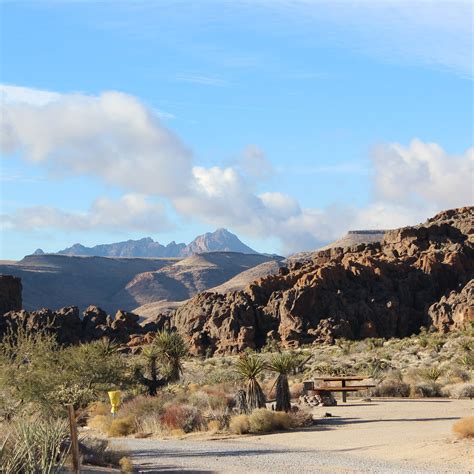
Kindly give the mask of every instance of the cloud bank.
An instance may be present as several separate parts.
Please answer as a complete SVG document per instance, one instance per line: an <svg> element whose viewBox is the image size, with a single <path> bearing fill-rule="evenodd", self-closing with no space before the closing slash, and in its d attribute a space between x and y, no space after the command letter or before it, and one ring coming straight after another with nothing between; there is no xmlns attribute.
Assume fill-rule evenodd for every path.
<svg viewBox="0 0 474 474"><path fill-rule="evenodd" d="M326 208L304 208L292 197L280 192L258 193L258 184L273 171L263 151L253 146L244 151L243 159L234 166L197 167L190 149L171 131L162 124L157 116L136 98L117 92L106 92L97 97L78 94L58 94L22 88L21 95L25 100L18 100L19 91L11 86L3 86L0 91L2 110L0 121L1 151L6 154L19 153L25 160L42 165L54 177L84 175L96 178L121 190L124 194L118 202L103 198L94 202L87 213L72 213L64 210L42 206L20 209L3 219L10 227L20 229L50 228L73 229L127 229L154 233L169 227L163 202L169 203L179 215L194 218L211 225L229 227L246 235L262 238L278 237L285 252L314 248L339 236L350 228L387 228L419 222L440 209L470 204L473 200L471 182L467 177L472 176L474 148L459 156L451 156L436 144L413 140L409 145L387 144L375 147L372 158L374 197L364 209L343 205Z"/></svg>

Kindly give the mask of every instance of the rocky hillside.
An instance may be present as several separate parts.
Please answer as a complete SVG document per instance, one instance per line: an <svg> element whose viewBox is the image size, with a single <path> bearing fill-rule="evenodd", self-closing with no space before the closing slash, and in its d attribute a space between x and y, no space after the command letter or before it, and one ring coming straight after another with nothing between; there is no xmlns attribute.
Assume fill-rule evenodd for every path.
<svg viewBox="0 0 474 474"><path fill-rule="evenodd" d="M20 278L23 286L23 308L27 310L33 310L41 308L49 308L54 309L72 305L78 306L82 310L92 304L98 305L110 312L115 312L118 308L125 309L131 309L138 306L133 297L125 293L121 293L123 289L137 274L150 271L155 271L167 265L175 263L176 259L141 259L89 257L76 257L56 255L33 255L26 257L19 262L7 264L0 264L0 275L12 275Z"/></svg>
<svg viewBox="0 0 474 474"><path fill-rule="evenodd" d="M346 232L348 233L336 241L318 249L319 250L325 250L338 247L351 247L360 244L365 244L381 242L383 239L387 230L354 230ZM294 261L303 261L311 258L315 251L310 252L301 252L291 255L288 259L289 262Z"/></svg>
<svg viewBox="0 0 474 474"><path fill-rule="evenodd" d="M194 353L202 354L209 350L222 353L239 351L247 347L258 348L272 340L280 341L286 347L341 338L356 339L368 337L403 337L414 333L423 325L433 325L443 332L467 324L473 315L472 291L469 282L474 278L474 207L467 207L443 212L421 225L388 231L381 242L334 248L315 252L307 262L293 261L276 275L270 275L251 284L243 290L225 294L204 292L191 299L173 313L171 322L189 341Z"/></svg>
<svg viewBox="0 0 474 474"><path fill-rule="evenodd" d="M130 240L109 244L103 244L92 247L86 247L79 243L57 252L58 255L81 256L122 257L130 258L135 257L172 258L181 258L190 256L195 254L219 251L238 252L252 254L258 253L241 242L237 236L225 229L221 228L212 233L208 233L198 236L189 244L171 242L165 246L148 237L137 240ZM37 249L33 255L44 255L43 250Z"/></svg>
<svg viewBox="0 0 474 474"><path fill-rule="evenodd" d="M178 301L185 300L205 290L224 283L236 275L262 263L272 261L269 257L258 254L246 254L234 252L210 252L212 253L197 254L153 272L140 273L124 287L123 293L129 295L140 305L164 300L171 301Z"/></svg>
<svg viewBox="0 0 474 474"><path fill-rule="evenodd" d="M191 256L183 260L173 259L89 257L80 257L56 255L29 255L18 263L0 264L0 274L20 277L23 284L23 309L30 310L45 308L56 309L65 306L75 305L82 311L91 304L99 306L110 313L122 309L128 311L145 304L158 302L158 312L164 311L163 301L167 307L174 308L178 305L174 303L185 300L206 289L222 284L238 274L262 263L272 261L270 257L258 254L245 254L233 252L213 252Z"/></svg>

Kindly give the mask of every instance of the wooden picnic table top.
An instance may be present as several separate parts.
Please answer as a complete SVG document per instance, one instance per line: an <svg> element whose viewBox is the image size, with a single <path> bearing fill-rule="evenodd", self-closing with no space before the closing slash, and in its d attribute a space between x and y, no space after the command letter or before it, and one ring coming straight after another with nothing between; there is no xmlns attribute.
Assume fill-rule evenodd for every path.
<svg viewBox="0 0 474 474"><path fill-rule="evenodd" d="M331 381L361 381L366 379L369 377L357 376L327 376L323 377L314 377L314 380Z"/></svg>

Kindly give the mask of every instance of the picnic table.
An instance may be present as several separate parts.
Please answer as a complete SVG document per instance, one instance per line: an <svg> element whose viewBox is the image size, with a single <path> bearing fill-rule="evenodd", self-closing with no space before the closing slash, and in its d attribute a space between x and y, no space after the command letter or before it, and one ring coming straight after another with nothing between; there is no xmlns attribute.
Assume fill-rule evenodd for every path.
<svg viewBox="0 0 474 474"><path fill-rule="evenodd" d="M315 377L313 381L304 382L304 390L313 390L319 392L342 392L342 401L347 402L347 393L365 390L369 388L375 387L375 385L368 384L356 385L347 385L347 382L359 382L367 379L367 377L359 376L322 376L318 377ZM341 382L340 386L328 385L327 382ZM314 381L324 382L324 385L314 386Z"/></svg>

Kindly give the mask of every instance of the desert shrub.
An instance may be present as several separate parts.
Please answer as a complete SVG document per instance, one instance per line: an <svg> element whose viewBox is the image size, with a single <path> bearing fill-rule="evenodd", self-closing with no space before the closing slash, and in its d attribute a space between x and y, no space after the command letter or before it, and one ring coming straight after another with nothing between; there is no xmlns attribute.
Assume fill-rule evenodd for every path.
<svg viewBox="0 0 474 474"><path fill-rule="evenodd" d="M468 416L459 420L453 424L452 429L456 436L460 438L474 438L474 416Z"/></svg>
<svg viewBox="0 0 474 474"><path fill-rule="evenodd" d="M68 424L63 420L48 420L37 418L31 419L20 419L6 428L6 435L0 453L0 472L7 474L30 473L40 472L45 474L61 472L69 451L65 447L65 442L68 437Z"/></svg>
<svg viewBox="0 0 474 474"><path fill-rule="evenodd" d="M314 424L313 415L310 413L304 410L297 410L299 411L289 413L294 428L311 426Z"/></svg>
<svg viewBox="0 0 474 474"><path fill-rule="evenodd" d="M270 432L278 430L286 430L295 426L295 421L289 413L284 412L272 411L261 408L253 411L249 416L250 431L254 433L259 433Z"/></svg>
<svg viewBox="0 0 474 474"><path fill-rule="evenodd" d="M448 385L444 387L442 391L443 395L453 398L458 398L456 399L465 398L474 398L474 384L466 383L460 383L458 384Z"/></svg>
<svg viewBox="0 0 474 474"><path fill-rule="evenodd" d="M460 356L458 360L459 364L464 367L468 370L474 370L474 353L472 352L466 352L466 353Z"/></svg>
<svg viewBox="0 0 474 474"><path fill-rule="evenodd" d="M106 341L101 341L63 348L57 344L55 336L42 331L33 332L20 328L14 333L8 334L0 344L0 391L8 393L13 399L21 401L22 405L39 405L39 409L50 414L64 413L63 404L73 403L76 408L85 406L95 398L98 392L113 388L120 388L126 384L127 374L124 357L117 352L115 347ZM38 411L36 406L32 406L33 411Z"/></svg>
<svg viewBox="0 0 474 474"><path fill-rule="evenodd" d="M119 461L119 465L120 467L121 473L128 474L130 474L134 472L133 464L131 460L130 459L126 457L122 457Z"/></svg>
<svg viewBox="0 0 474 474"><path fill-rule="evenodd" d="M442 369L436 366L435 366L425 369L421 374L424 379L431 382L435 382L440 378L443 373Z"/></svg>
<svg viewBox="0 0 474 474"><path fill-rule="evenodd" d="M97 415L103 415L105 416L110 414L111 413L111 409L109 404L100 401L96 401L89 405L87 409L88 414L91 418Z"/></svg>
<svg viewBox="0 0 474 474"><path fill-rule="evenodd" d="M102 415L98 414L93 416L88 420L87 425L91 428L99 431L103 433L107 433L109 429L112 422L112 417L109 415Z"/></svg>
<svg viewBox="0 0 474 474"><path fill-rule="evenodd" d="M231 432L239 435L249 433L250 431L250 426L249 415L238 415L231 418L229 424L229 428Z"/></svg>
<svg viewBox="0 0 474 474"><path fill-rule="evenodd" d="M174 404L167 406L162 416L162 424L171 430L176 429L180 429L187 433L200 430L202 428L203 424L201 413L194 407L186 405L179 405Z"/></svg>
<svg viewBox="0 0 474 474"><path fill-rule="evenodd" d="M440 385L434 382L428 382L424 383L420 382L410 386L410 395L413 397L424 397L428 398L437 397L441 397L442 393Z"/></svg>
<svg viewBox="0 0 474 474"><path fill-rule="evenodd" d="M384 343L385 342L383 338L370 338L366 340L367 348L370 350L374 350L374 349L383 347Z"/></svg>
<svg viewBox="0 0 474 474"><path fill-rule="evenodd" d="M207 424L207 430L213 433L214 433L220 430L221 428L221 424L219 420L210 420Z"/></svg>
<svg viewBox="0 0 474 474"><path fill-rule="evenodd" d="M91 403L96 397L97 393L91 388L75 383L62 383L57 386L55 390L51 395L51 400L60 405L72 404L76 407L84 407Z"/></svg>
<svg viewBox="0 0 474 474"><path fill-rule="evenodd" d="M60 367L59 347L53 335L40 331L34 333L20 328L16 333L8 334L0 344L0 390L9 394L13 399L21 401L25 405L34 403L41 405L42 409L51 411L52 395L61 382L57 367Z"/></svg>
<svg viewBox="0 0 474 474"><path fill-rule="evenodd" d="M455 366L455 367L451 368L447 374L447 376L449 383L453 383L466 382L470 380L471 376L471 374L467 371Z"/></svg>
<svg viewBox="0 0 474 474"><path fill-rule="evenodd" d="M370 390L370 395L378 397L408 397L410 393L410 386L402 381L395 379L389 379L385 380L375 387Z"/></svg>
<svg viewBox="0 0 474 474"><path fill-rule="evenodd" d="M113 437L120 437L127 436L135 431L135 427L134 418L130 416L124 417L113 418L107 431L108 436Z"/></svg>

